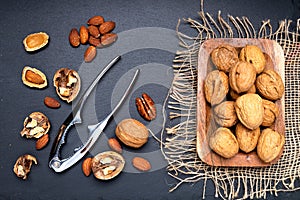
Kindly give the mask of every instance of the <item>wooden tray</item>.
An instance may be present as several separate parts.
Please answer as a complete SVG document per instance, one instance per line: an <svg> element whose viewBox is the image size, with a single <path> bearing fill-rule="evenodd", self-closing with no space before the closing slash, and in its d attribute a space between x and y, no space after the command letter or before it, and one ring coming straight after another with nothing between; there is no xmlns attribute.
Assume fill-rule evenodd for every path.
<svg viewBox="0 0 300 200"><path fill-rule="evenodd" d="M284 54L281 46L272 40L264 39L250 39L228 38L224 39L211 39L204 42L200 47L198 61L198 79L197 102L197 152L201 160L209 165L215 166L250 167L260 167L272 165L278 161L282 155L283 149L278 157L270 163L265 163L259 159L256 153L256 150L247 154L242 152L240 152L232 158L228 159L222 157L212 151L208 144L209 135L218 127L211 116L211 109L209 103L206 102L203 88L205 78L210 71L216 69L211 60L210 55L213 49L223 43L227 43L237 48L238 51L247 44L257 45L264 53L267 61L266 65L266 69L274 69L279 73L284 83ZM274 129L285 136L284 111L284 95L281 99L276 101L280 111L280 113L272 127Z"/></svg>

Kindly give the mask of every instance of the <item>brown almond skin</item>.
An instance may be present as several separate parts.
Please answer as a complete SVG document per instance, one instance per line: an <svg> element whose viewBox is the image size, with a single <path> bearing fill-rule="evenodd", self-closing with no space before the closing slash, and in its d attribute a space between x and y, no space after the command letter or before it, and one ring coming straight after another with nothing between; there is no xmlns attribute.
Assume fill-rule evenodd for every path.
<svg viewBox="0 0 300 200"><path fill-rule="evenodd" d="M86 44L89 38L89 32L87 27L86 29L86 27L82 25L79 30L80 38L80 43L82 44Z"/></svg>
<svg viewBox="0 0 300 200"><path fill-rule="evenodd" d="M36 148L37 150L41 150L43 148L48 144L49 140L49 136L50 135L46 134L44 135L36 141Z"/></svg>
<svg viewBox="0 0 300 200"><path fill-rule="evenodd" d="M151 165L149 161L141 157L135 157L132 159L132 163L135 168L141 171L145 172L150 170L151 169Z"/></svg>
<svg viewBox="0 0 300 200"><path fill-rule="evenodd" d="M102 47L100 38L96 38L92 36L90 36L88 41L90 45L97 47Z"/></svg>
<svg viewBox="0 0 300 200"><path fill-rule="evenodd" d="M110 45L116 41L118 37L118 35L114 33L107 33L101 36L101 43L103 46L107 46Z"/></svg>
<svg viewBox="0 0 300 200"><path fill-rule="evenodd" d="M98 27L97 27L93 25L92 25L88 27L89 34L95 37L95 38L99 38L100 37L100 33Z"/></svg>
<svg viewBox="0 0 300 200"><path fill-rule="evenodd" d="M103 35L112 31L115 27L115 22L111 21L107 21L100 25L99 29L100 33L101 34Z"/></svg>
<svg viewBox="0 0 300 200"><path fill-rule="evenodd" d="M52 108L59 108L61 104L60 105L59 101L51 97L48 97L48 96L44 98L44 103L47 107Z"/></svg>
<svg viewBox="0 0 300 200"><path fill-rule="evenodd" d="M90 18L87 22L88 25L91 25L98 26L103 23L104 23L104 18L101 16L94 16Z"/></svg>
<svg viewBox="0 0 300 200"><path fill-rule="evenodd" d="M90 157L88 158L87 158L83 161L82 166L82 170L84 174L84 175L88 177L91 173L92 169L92 158Z"/></svg>
<svg viewBox="0 0 300 200"><path fill-rule="evenodd" d="M71 46L76 47L78 47L80 44L80 37L79 33L77 29L73 28L74 29L71 29L69 36L69 41L71 45Z"/></svg>
<svg viewBox="0 0 300 200"><path fill-rule="evenodd" d="M84 58L85 62L90 62L95 58L97 51L95 46L89 46L86 50L84 54Z"/></svg>
<svg viewBox="0 0 300 200"><path fill-rule="evenodd" d="M40 75L33 72L29 70L27 70L25 76L26 80L32 83L39 84L43 84L45 81L44 80Z"/></svg>
<svg viewBox="0 0 300 200"><path fill-rule="evenodd" d="M122 152L122 148L120 144L116 138L110 138L108 141L108 145L109 145L111 149L121 154Z"/></svg>

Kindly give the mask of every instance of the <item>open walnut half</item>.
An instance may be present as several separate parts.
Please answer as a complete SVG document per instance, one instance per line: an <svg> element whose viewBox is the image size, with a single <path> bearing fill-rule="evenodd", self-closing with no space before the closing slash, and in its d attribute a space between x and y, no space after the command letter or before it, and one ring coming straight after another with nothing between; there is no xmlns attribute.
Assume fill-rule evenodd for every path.
<svg viewBox="0 0 300 200"><path fill-rule="evenodd" d="M62 68L58 70L57 70L54 76L53 80L56 91L58 95L61 99L66 101L69 103L75 99L78 94L80 90L80 83L81 85L79 74L74 70L66 68Z"/></svg>
<svg viewBox="0 0 300 200"><path fill-rule="evenodd" d="M27 178L27 174L30 172L33 161L35 165L36 163L37 165L37 161L35 157L31 155L27 154L20 156L17 160L14 166L13 170L17 177L21 178L25 180Z"/></svg>
<svg viewBox="0 0 300 200"><path fill-rule="evenodd" d="M112 151L107 151L97 154L92 160L92 170L94 175L97 179L104 180L108 180L113 178L117 176L123 169L125 164L125 160L124 159L120 154Z"/></svg>
<svg viewBox="0 0 300 200"><path fill-rule="evenodd" d="M20 133L22 137L25 136L27 137L25 138L39 138L48 132L50 128L50 123L48 119L43 113L39 112L34 112L29 115L29 116L25 118L24 123L24 127L22 131Z"/></svg>

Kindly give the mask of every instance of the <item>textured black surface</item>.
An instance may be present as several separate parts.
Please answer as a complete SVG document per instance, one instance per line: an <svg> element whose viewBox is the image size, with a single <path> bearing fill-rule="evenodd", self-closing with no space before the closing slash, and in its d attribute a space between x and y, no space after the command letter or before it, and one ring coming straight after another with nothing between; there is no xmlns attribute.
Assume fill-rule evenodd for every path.
<svg viewBox="0 0 300 200"><path fill-rule="evenodd" d="M165 168L146 173L123 173L115 179L105 182L100 181L91 176L87 179L81 171L81 162L64 173L56 174L48 166L48 157L51 145L40 151L34 149L35 144L33 140L27 140L19 135L24 118L33 111L40 111L45 113L51 121L52 125L50 136L52 142L60 124L71 110L72 106L62 102L61 109L55 110L44 107L43 98L49 96L57 97L52 82L54 72L61 67L68 67L78 70L82 63L85 46L73 48L69 45L68 36L70 29L85 24L88 18L94 15L103 15L106 19L116 21L117 25L115 32L119 33L125 31L145 27L157 27L175 30L178 19L190 17L198 19L197 13L200 9L200 1L170 0L134 0L130 1L114 0L68 1L64 0L44 1L33 0L23 1L9 0L11 1L1 1L0 6L1 19L0 42L0 112L0 125L1 129L0 148L0 199L143 199L198 199L202 197L201 188L203 183L191 184L184 184L172 194L168 192L169 187L176 182L167 175ZM223 17L229 14L236 16L248 16L253 23L255 27L260 27L261 20L270 19L275 29L279 20L299 18L299 1L283 0L241 0L225 1L207 0L204 4L204 10L215 16L220 9ZM96 112L99 119L110 111L109 103L115 84L121 76L135 66L155 62L170 66L175 54L162 50L148 49L135 50L123 55L121 62L107 74L97 89L96 96ZM31 89L22 84L21 77L21 72L25 64L40 69L48 76L49 86L42 90ZM27 181L19 180L13 173L12 168L17 157L25 153L29 153L36 156L39 162L38 166L34 166ZM28 33L44 31L50 35L50 44L42 50L35 53L28 53L23 49L22 40ZM146 84L138 89L129 101L134 102L134 97L145 91L152 95L156 101L161 103L166 95L167 89L158 85ZM146 152L158 148L158 144L152 138L147 145L139 151ZM213 184L209 183L206 192L206 199L214 199L214 193ZM279 198L297 199L298 192L279 194ZM113 136L115 125L113 120L105 132L109 136ZM197 32L185 25L181 25L181 30L186 33L192 35ZM130 114L138 119L133 102L130 108ZM76 143L70 139L70 143Z"/></svg>

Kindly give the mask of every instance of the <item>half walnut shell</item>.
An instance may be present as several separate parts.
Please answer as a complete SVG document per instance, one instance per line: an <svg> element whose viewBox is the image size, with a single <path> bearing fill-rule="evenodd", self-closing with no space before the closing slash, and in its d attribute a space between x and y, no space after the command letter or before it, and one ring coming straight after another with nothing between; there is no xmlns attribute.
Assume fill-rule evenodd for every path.
<svg viewBox="0 0 300 200"><path fill-rule="evenodd" d="M31 169L32 163L37 164L37 159L33 156L29 154L25 154L25 155L20 156L17 160L14 166L13 170L17 177L21 178L25 180L27 177L27 176Z"/></svg>
<svg viewBox="0 0 300 200"><path fill-rule="evenodd" d="M38 32L40 33L34 33L29 35L23 40L23 44L25 48L25 50L30 52L35 51L42 48L48 44L49 37L48 34L47 34L43 32Z"/></svg>
<svg viewBox="0 0 300 200"><path fill-rule="evenodd" d="M81 83L79 75L76 71L71 69L66 68L62 68L58 70L57 70L55 74L53 79L54 85L56 89L56 92L61 99L66 101L69 103L73 101L77 96L80 90Z"/></svg>
<svg viewBox="0 0 300 200"><path fill-rule="evenodd" d="M108 151L97 154L92 160L92 170L94 175L97 179L104 180L108 180L113 178L117 176L123 169L125 165L125 159L119 153L112 151Z"/></svg>
<svg viewBox="0 0 300 200"><path fill-rule="evenodd" d="M20 133L22 137L25 136L27 137L25 138L39 138L46 134L47 134L50 129L50 123L48 119L43 113L39 112L34 112L29 115L29 116L25 118L24 123L24 127Z"/></svg>

